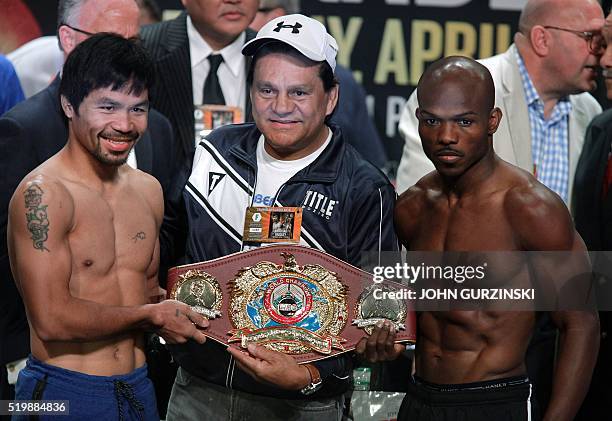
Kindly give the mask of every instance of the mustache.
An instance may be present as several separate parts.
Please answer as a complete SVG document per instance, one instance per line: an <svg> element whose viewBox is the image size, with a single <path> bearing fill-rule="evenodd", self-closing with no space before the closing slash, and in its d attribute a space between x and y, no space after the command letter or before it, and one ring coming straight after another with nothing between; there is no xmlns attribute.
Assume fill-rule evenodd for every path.
<svg viewBox="0 0 612 421"><path fill-rule="evenodd" d="M228 13L239 13L243 15L245 14L244 11L242 7L238 5L234 5L234 6L223 7L221 10L220 16Z"/></svg>
<svg viewBox="0 0 612 421"><path fill-rule="evenodd" d="M463 156L463 153L452 148L447 146L448 147L445 147L436 151L436 155L438 156L442 155L446 155Z"/></svg>
<svg viewBox="0 0 612 421"><path fill-rule="evenodd" d="M112 132L103 132L99 135L101 136L115 141L135 141L139 138L140 134L137 132L133 131L125 133L123 133L114 131Z"/></svg>

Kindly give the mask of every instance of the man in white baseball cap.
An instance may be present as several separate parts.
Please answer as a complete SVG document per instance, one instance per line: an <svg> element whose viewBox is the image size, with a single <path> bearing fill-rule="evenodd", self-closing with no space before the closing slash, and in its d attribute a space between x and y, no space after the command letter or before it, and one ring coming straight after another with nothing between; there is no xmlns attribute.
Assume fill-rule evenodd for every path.
<svg viewBox="0 0 612 421"><path fill-rule="evenodd" d="M301 233L285 241L319 249L358 267L364 251L397 251L398 244L393 228L394 189L384 175L346 143L339 128L328 121L337 104L338 84L334 74L337 44L321 23L302 15L288 15L272 20L260 30L256 38L243 47L243 54L253 56L248 76L254 123L223 126L210 133L196 148L193 168L182 194L186 232L185 250L179 250L189 263L210 260L260 245L245 232L245 210L250 207L263 207L257 211L275 213L278 209L300 209L302 221L293 220L294 228ZM169 403L167 420L199 419L298 420L340 420L343 409L343 395L349 388L352 370L352 358L347 354L298 365L292 356L252 344L245 350L208 341L204 347L192 342L170 348L180 366Z"/></svg>
<svg viewBox="0 0 612 421"><path fill-rule="evenodd" d="M278 41L286 43L296 49L305 56L310 59L317 62L326 61L334 72L336 65L336 55L338 50L338 46L336 40L331 35L327 33L326 28L318 21L300 14L292 14L279 17L272 20L262 27L255 38L244 45L242 51L244 55L253 56L259 48L269 42Z"/></svg>

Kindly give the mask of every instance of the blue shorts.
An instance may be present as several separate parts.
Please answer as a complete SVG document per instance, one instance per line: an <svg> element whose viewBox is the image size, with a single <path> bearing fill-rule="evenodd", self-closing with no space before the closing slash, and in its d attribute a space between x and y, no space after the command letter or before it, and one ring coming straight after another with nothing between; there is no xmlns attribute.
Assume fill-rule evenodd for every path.
<svg viewBox="0 0 612 421"><path fill-rule="evenodd" d="M20 372L16 386L16 400L69 400L69 416L39 416L38 420L81 420L85 419L98 420L159 420L153 385L147 376L147 364L125 375L105 376L95 376L81 373L46 364L30 356L24 369ZM30 416L13 416L13 420L30 420Z"/></svg>

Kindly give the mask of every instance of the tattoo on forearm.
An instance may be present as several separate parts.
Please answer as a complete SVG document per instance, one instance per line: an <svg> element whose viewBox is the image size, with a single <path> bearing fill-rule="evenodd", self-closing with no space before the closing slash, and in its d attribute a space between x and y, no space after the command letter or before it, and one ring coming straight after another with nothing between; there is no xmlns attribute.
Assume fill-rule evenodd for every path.
<svg viewBox="0 0 612 421"><path fill-rule="evenodd" d="M144 232L140 231L133 237L132 238L133 242L137 242L138 240L142 240L146 239L146 234Z"/></svg>
<svg viewBox="0 0 612 421"><path fill-rule="evenodd" d="M49 222L47 212L47 205L42 205L42 200L43 190L37 185L32 185L24 191L25 205L28 211L26 212L27 228L31 234L31 238L33 242L33 247L38 250L50 252L47 248L43 245L48 238Z"/></svg>
<svg viewBox="0 0 612 421"><path fill-rule="evenodd" d="M180 312L179 309L176 309L176 317L179 317L180 316Z"/></svg>

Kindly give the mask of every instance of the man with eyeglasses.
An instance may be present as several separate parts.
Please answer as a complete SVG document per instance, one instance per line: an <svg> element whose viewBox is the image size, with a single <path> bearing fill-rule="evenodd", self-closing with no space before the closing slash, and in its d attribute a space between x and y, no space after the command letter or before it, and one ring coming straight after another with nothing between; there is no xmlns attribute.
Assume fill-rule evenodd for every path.
<svg viewBox="0 0 612 421"><path fill-rule="evenodd" d="M604 21L603 10L597 0L527 0L519 19L519 30L515 35L513 45L504 53L481 61L491 72L495 86L495 105L500 108L505 117L500 124L493 141L496 152L502 159L531 173L543 184L558 194L569 207L575 171L582 147L585 131L589 123L602 110L596 100L587 92L595 89L599 62L603 49L601 31ZM418 131L418 122L415 113L418 104L415 90L407 103L399 123L399 130L405 141L403 155L397 172L397 192L402 193L435 168L423 153ZM556 330L551 327L546 317L541 317L527 354L527 365L530 379L535 383L535 393L541 407L545 408L550 395L555 349Z"/></svg>
<svg viewBox="0 0 612 421"><path fill-rule="evenodd" d="M612 250L612 109L608 109L594 119L587 130L583 149L577 165L573 192L574 220L578 231L583 238L588 249L593 251ZM594 420L600 414L609 412L612 389L610 382L612 375L612 361L610 357L612 350L612 311L599 311L601 328L600 337L600 351L591 386L581 410L576 420ZM602 32L606 47L600 61L608 99L612 101L612 13L607 16ZM598 253L593 256L594 273L610 273L603 268L607 263L604 255Z"/></svg>
<svg viewBox="0 0 612 421"><path fill-rule="evenodd" d="M515 34L514 43L505 53L481 61L492 73L496 88L496 104L508 118L501 122L495 141L495 149L502 158L535 175L537 179L554 191L569 205L571 199L574 173L583 142L585 129L594 116L601 112L601 108L588 92L595 89L599 58L603 52L601 30L604 18L600 4L595 0L529 0L522 11L519 21L519 31ZM399 124L399 130L406 141L397 176L397 189L400 194L434 168L423 153L417 130L417 120L414 114L417 96L413 93L406 106Z"/></svg>
<svg viewBox="0 0 612 421"><path fill-rule="evenodd" d="M14 384L18 372L30 351L29 329L23 304L13 280L7 252L7 221L9 200L23 177L43 162L64 147L68 138L68 125L61 108L59 95L60 77L57 77L47 88L13 108L0 118L0 228L0 310L0 387L3 399L11 399L14 390L7 383L7 365L8 369L8 383ZM133 0L60 0L58 11L58 42L66 57L80 43L89 38L91 34L105 31L119 34L126 38L138 35L139 8ZM150 110L148 120L148 127L127 160L129 164L156 177L166 191L172 174L173 133L169 121L158 112Z"/></svg>

